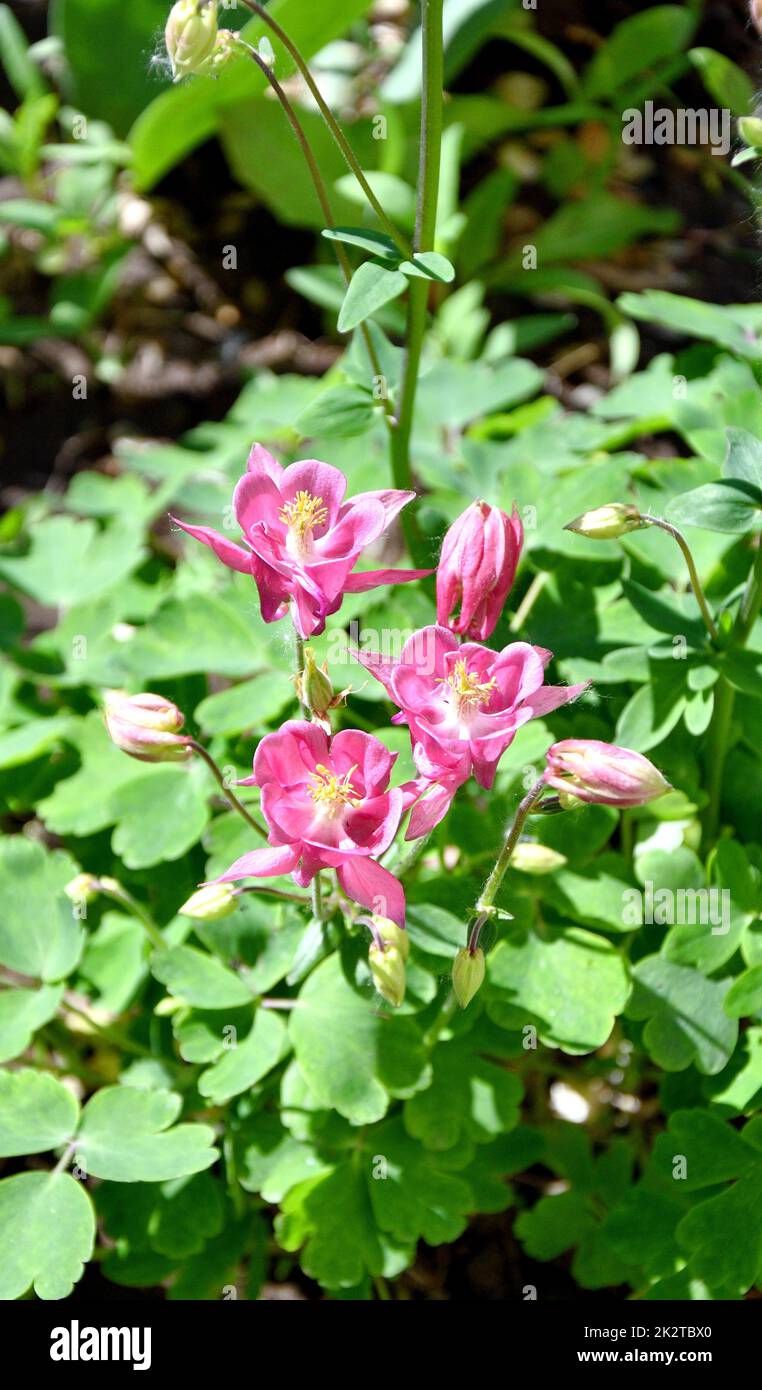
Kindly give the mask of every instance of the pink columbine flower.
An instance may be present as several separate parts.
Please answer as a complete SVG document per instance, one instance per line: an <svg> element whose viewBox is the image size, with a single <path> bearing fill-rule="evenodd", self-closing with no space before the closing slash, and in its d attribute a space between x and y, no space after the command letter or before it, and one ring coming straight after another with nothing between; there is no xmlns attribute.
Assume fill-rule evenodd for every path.
<svg viewBox="0 0 762 1390"><path fill-rule="evenodd" d="M364 592L382 584L404 582L427 576L428 570L379 570L351 573L363 550L378 540L402 508L416 496L413 492L390 489L363 493L344 501L347 481L339 469L317 460L300 461L283 469L261 444L252 446L245 475L237 482L233 497L233 509L245 543L241 546L211 528L177 523L181 528L210 547L218 558L230 568L253 576L258 588L263 620L272 623L285 615L291 603L294 622L302 638L322 633L328 615L338 610L344 593Z"/></svg>
<svg viewBox="0 0 762 1390"><path fill-rule="evenodd" d="M450 527L443 540L436 582L438 622L452 631L480 641L489 637L497 624L506 598L513 584L523 542L523 527L514 503L512 516L480 500L472 503Z"/></svg>
<svg viewBox="0 0 762 1390"><path fill-rule="evenodd" d="M331 740L323 729L306 721L294 719L260 741L254 758L253 775L241 784L261 787L261 808L269 829L270 848L257 849L243 855L216 881L222 883L248 877L267 877L290 873L297 884L305 887L321 869L335 868L343 891L355 901L404 927L405 901L401 883L375 860L389 847L411 797L410 788L388 788L390 772L397 756L371 735L355 730L340 731Z"/></svg>
<svg viewBox="0 0 762 1390"><path fill-rule="evenodd" d="M640 753L597 740L569 739L556 743L549 749L544 777L548 785L581 801L624 807L643 805L670 791L670 785L654 765Z"/></svg>
<svg viewBox="0 0 762 1390"><path fill-rule="evenodd" d="M544 686L544 669L553 654L522 642L508 644L500 653L474 643L460 644L448 630L432 625L414 633L403 648L399 661L389 661L377 654L358 652L353 653L384 685L400 711L391 722L409 725L422 798L414 808L406 838L413 839L428 832L444 817L458 788L473 774L482 787L491 788L499 760L523 724L576 698L589 683L566 687Z"/></svg>

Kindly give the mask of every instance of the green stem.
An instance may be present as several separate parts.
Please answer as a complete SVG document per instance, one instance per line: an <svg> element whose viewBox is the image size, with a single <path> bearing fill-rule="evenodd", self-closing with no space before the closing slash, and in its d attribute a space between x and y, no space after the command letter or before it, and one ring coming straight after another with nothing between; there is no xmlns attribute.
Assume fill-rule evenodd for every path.
<svg viewBox="0 0 762 1390"><path fill-rule="evenodd" d="M433 834L432 830L426 834L419 837L406 848L404 844L395 846L395 851L384 866L388 868L401 880L418 862L426 850Z"/></svg>
<svg viewBox="0 0 762 1390"><path fill-rule="evenodd" d="M314 919L321 923L324 919L324 912L322 896L322 888L320 880L320 874L316 873L311 884L311 892L312 914ZM295 654L295 662L297 681L297 691L301 692L303 675L305 670L304 641L294 624ZM300 708L305 719L311 719L311 711L303 702L300 694Z"/></svg>
<svg viewBox="0 0 762 1390"><path fill-rule="evenodd" d="M449 1023L456 1012L458 1005L454 992L450 989L433 1023L424 1036L423 1043L428 1052L432 1051L442 1033Z"/></svg>
<svg viewBox="0 0 762 1390"><path fill-rule="evenodd" d="M261 838L267 839L267 832L264 828L249 812L227 785L221 771L214 760L205 748L194 740L192 740L190 746L202 759L212 772L223 794L231 806Z"/></svg>
<svg viewBox="0 0 762 1390"><path fill-rule="evenodd" d="M713 714L709 730L707 748L707 783L708 803L703 816L704 843L708 849L716 837L719 825L722 783L735 701L735 690L722 674L715 685ZM740 603L731 635L734 646L746 646L762 606L762 543L760 543Z"/></svg>
<svg viewBox="0 0 762 1390"><path fill-rule="evenodd" d="M296 687L302 718L309 720L312 712L302 699L302 682L305 669L304 640L299 633L294 622L295 662Z"/></svg>
<svg viewBox="0 0 762 1390"><path fill-rule="evenodd" d="M160 950L164 950L166 944L156 923L144 907L116 880L105 878L97 880L94 886L96 891L128 908L131 913L140 921L153 945Z"/></svg>
<svg viewBox="0 0 762 1390"><path fill-rule="evenodd" d="M379 220L404 257L409 259L411 252L409 244L390 219L372 189L342 129L325 101L305 59L290 37L265 7L253 0L243 0L244 4L267 24L289 53L313 97L338 147L350 170L355 177Z"/></svg>
<svg viewBox="0 0 762 1390"><path fill-rule="evenodd" d="M276 898L280 900L295 902L299 904L306 904L307 898L303 895L274 888L267 885L248 885L237 890L237 896L247 893L257 894Z"/></svg>
<svg viewBox="0 0 762 1390"><path fill-rule="evenodd" d="M76 1140L71 1140L66 1143L63 1151L59 1159L54 1168L50 1171L49 1175L52 1179L62 1173L68 1166L76 1151L77 1145Z"/></svg>
<svg viewBox="0 0 762 1390"><path fill-rule="evenodd" d="M315 921L323 923L324 918L324 910L322 894L322 887L320 879L320 874L316 873L311 884L312 914Z"/></svg>
<svg viewBox="0 0 762 1390"><path fill-rule="evenodd" d="M703 830L705 847L709 848L716 838L719 823L722 783L735 699L735 690L721 674L714 688L714 705L707 740L707 786L708 802L703 815Z"/></svg>
<svg viewBox="0 0 762 1390"><path fill-rule="evenodd" d="M737 642L742 646L747 642L762 607L762 537L760 537L753 566L748 578L746 587L739 606L734 629Z"/></svg>
<svg viewBox="0 0 762 1390"><path fill-rule="evenodd" d="M684 536L677 528L662 518L644 515L642 519L645 523L658 527L674 538L681 550L687 565L691 586L701 612L706 627L713 642L717 642L719 634L709 609L696 568L692 553Z"/></svg>
<svg viewBox="0 0 762 1390"><path fill-rule="evenodd" d="M490 916L495 898L527 819L546 787L544 779L540 778L530 789L519 804L513 821L507 833L503 846L476 905L474 911L477 917Z"/></svg>
<svg viewBox="0 0 762 1390"><path fill-rule="evenodd" d="M301 149L308 167L326 226L335 230L335 224L328 194L312 149L303 128L287 95L270 68L255 48L239 37L235 37L237 45L260 69L276 95ZM381 367L366 323L361 323L360 328L374 377L382 378ZM343 245L339 242L333 242L333 249L347 287L352 277L351 266ZM391 429L391 403L385 396L382 402L387 423Z"/></svg>
<svg viewBox="0 0 762 1390"><path fill-rule="evenodd" d="M435 240L443 119L443 46L442 23L443 0L422 0L422 31L423 51L422 96L417 195L417 209L414 248L415 253L435 249ZM391 436L391 465L395 487L411 491L410 443L422 349L426 323L429 281L415 276L409 284L405 356L397 421ZM416 563L423 566L427 558L414 516L406 509L401 518L410 551Z"/></svg>
<svg viewBox="0 0 762 1390"><path fill-rule="evenodd" d="M121 1031L99 1024L84 1010L75 1005L68 996L64 996L64 1004L59 1007L59 1011L64 1018L67 1013L72 1013L78 1016L88 1025L88 1029L117 1049L129 1052L134 1055L146 1058L153 1058L153 1052L125 1036Z"/></svg>
<svg viewBox="0 0 762 1390"><path fill-rule="evenodd" d="M523 627L531 611L550 578L549 572L539 571L533 577L525 595L515 613L510 623L510 632L518 632Z"/></svg>

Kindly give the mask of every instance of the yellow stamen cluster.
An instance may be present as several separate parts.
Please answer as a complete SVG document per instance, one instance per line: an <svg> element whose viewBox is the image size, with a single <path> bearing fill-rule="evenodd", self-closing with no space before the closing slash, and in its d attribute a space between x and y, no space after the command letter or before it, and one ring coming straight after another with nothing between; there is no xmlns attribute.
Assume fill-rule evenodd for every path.
<svg viewBox="0 0 762 1390"><path fill-rule="evenodd" d="M351 779L358 765L354 764L343 777L338 777L322 764L317 764L314 772L309 775L309 779L313 784L308 790L317 808L329 815L334 815L345 805L356 807L361 804L361 800L352 784Z"/></svg>
<svg viewBox="0 0 762 1390"><path fill-rule="evenodd" d="M285 503L279 514L279 519L293 531L296 536L302 537L311 532L313 528L326 522L328 517L328 510L320 497L316 497L306 491L302 490L295 494L294 499L290 502Z"/></svg>
<svg viewBox="0 0 762 1390"><path fill-rule="evenodd" d="M468 709L477 708L487 703L493 691L496 687L496 680L480 681L478 672L474 671L469 672L465 660L461 659L456 662L452 673L446 678L446 682L452 689L459 709Z"/></svg>

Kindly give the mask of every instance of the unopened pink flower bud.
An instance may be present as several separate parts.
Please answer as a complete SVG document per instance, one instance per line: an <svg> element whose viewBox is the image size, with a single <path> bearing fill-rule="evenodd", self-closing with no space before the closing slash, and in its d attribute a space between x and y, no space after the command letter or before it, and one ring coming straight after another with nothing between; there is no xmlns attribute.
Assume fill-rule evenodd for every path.
<svg viewBox="0 0 762 1390"><path fill-rule="evenodd" d="M191 738L178 734L184 723L184 716L178 707L163 697L152 693L142 693L132 696L116 690L106 694L104 710L106 728L113 742L124 752L143 761L156 762L184 760L191 755Z"/></svg>
<svg viewBox="0 0 762 1390"><path fill-rule="evenodd" d="M585 802L625 807L643 805L670 791L670 785L654 765L640 753L596 740L568 739L555 744L548 751L544 780L564 797L572 797Z"/></svg>
<svg viewBox="0 0 762 1390"><path fill-rule="evenodd" d="M479 499L471 504L450 527L443 540L436 582L438 622L452 631L482 642L490 636L498 622L504 603L513 583L523 542L523 528L515 504L511 516Z"/></svg>
<svg viewBox="0 0 762 1390"><path fill-rule="evenodd" d="M217 0L177 0L170 12L165 29L165 42L172 69L173 78L176 82L187 75L204 71L213 55L217 42Z"/></svg>

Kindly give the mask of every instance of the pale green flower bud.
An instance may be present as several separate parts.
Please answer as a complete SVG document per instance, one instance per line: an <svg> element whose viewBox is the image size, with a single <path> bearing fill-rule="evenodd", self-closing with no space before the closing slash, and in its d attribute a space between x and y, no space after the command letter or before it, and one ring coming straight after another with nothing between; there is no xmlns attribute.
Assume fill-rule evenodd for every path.
<svg viewBox="0 0 762 1390"><path fill-rule="evenodd" d="M313 715L321 720L325 719L334 699L334 689L327 672L325 664L322 668L318 666L311 646L306 646L304 650L305 668L300 680L300 698Z"/></svg>
<svg viewBox="0 0 762 1390"><path fill-rule="evenodd" d="M379 993L395 1008L400 1006L404 999L406 982L405 973L405 963L401 952L395 945L382 948L374 944L369 949L369 962L374 984Z"/></svg>
<svg viewBox="0 0 762 1390"><path fill-rule="evenodd" d="M472 952L465 946L457 952L453 965L452 976L453 989L460 1007L465 1009L480 989L484 981L486 970L485 958L482 949L478 947Z"/></svg>
<svg viewBox="0 0 762 1390"><path fill-rule="evenodd" d="M381 916L373 915L371 919L376 933L381 939L386 947L394 947L399 950L400 954L405 962L409 959L410 943L407 931L396 924L393 920Z"/></svg>
<svg viewBox="0 0 762 1390"><path fill-rule="evenodd" d="M214 53L217 41L217 0L177 0L170 12L165 29L165 42L175 83L185 76L203 71Z"/></svg>
<svg viewBox="0 0 762 1390"><path fill-rule="evenodd" d="M101 876L98 881L101 891L113 894L123 895L124 890L119 881L112 877L108 876Z"/></svg>
<svg viewBox="0 0 762 1390"><path fill-rule="evenodd" d="M527 841L517 843L509 862L511 868L527 874L540 875L551 873L565 865L567 861L566 856L551 848L539 843Z"/></svg>
<svg viewBox="0 0 762 1390"><path fill-rule="evenodd" d="M188 1007L187 1002L179 996L165 996L154 1006L153 1013L158 1017L167 1017Z"/></svg>
<svg viewBox="0 0 762 1390"><path fill-rule="evenodd" d="M739 135L746 145L755 148L762 147L762 121L759 117L745 116L738 119L738 127Z"/></svg>
<svg viewBox="0 0 762 1390"><path fill-rule="evenodd" d="M226 883L214 883L203 886L190 896L178 910L179 914L199 921L216 921L226 918L234 912L237 903L238 893L233 885Z"/></svg>
<svg viewBox="0 0 762 1390"><path fill-rule="evenodd" d="M617 539L643 525L643 519L637 507L631 504L613 503L586 512L567 524L564 528L590 539L600 540Z"/></svg>
<svg viewBox="0 0 762 1390"><path fill-rule="evenodd" d="M98 895L99 881L96 876L88 873L80 873L64 886L64 892L71 902L90 902Z"/></svg>

